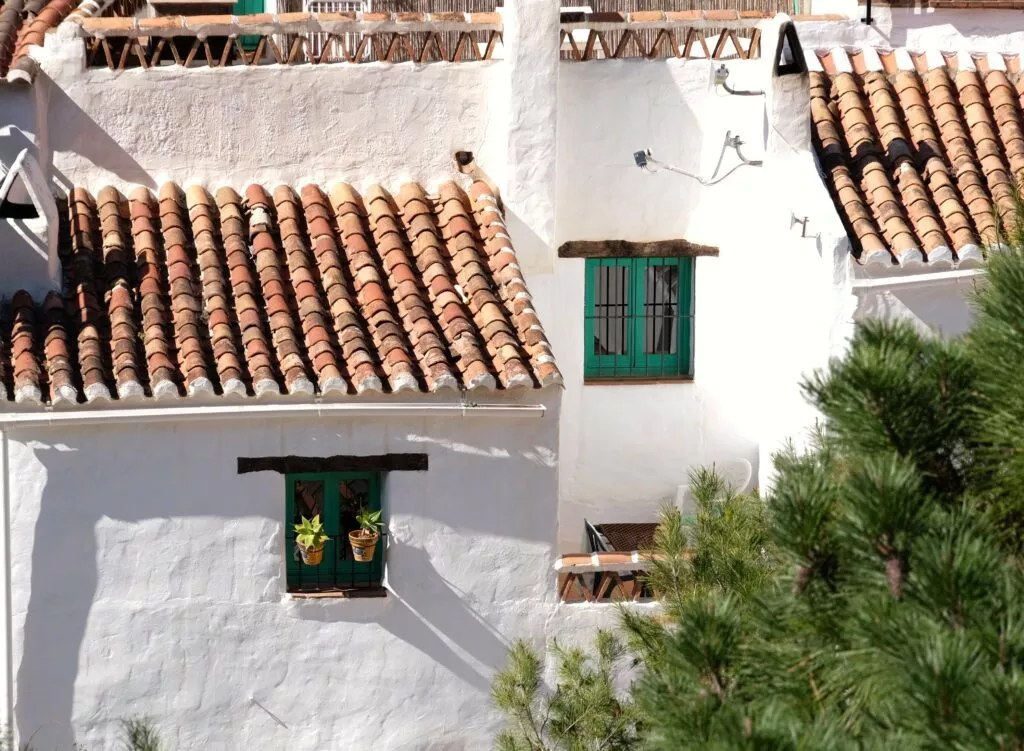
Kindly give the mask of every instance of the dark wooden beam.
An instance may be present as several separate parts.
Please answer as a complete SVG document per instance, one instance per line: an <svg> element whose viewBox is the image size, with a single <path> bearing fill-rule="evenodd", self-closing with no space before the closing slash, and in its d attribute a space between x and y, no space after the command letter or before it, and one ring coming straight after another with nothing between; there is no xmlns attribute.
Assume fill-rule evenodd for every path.
<svg viewBox="0 0 1024 751"><path fill-rule="evenodd" d="M300 456L238 458L237 468L238 474L268 471L283 473L362 471L382 472L389 471L426 471L428 467L428 454L406 453L392 454L369 456L299 457Z"/></svg>
<svg viewBox="0 0 1024 751"><path fill-rule="evenodd" d="M717 247L702 245L679 239L647 242L637 242L622 240L584 241L571 241L563 243L558 249L558 256L564 258L633 258L718 256L720 251Z"/></svg>

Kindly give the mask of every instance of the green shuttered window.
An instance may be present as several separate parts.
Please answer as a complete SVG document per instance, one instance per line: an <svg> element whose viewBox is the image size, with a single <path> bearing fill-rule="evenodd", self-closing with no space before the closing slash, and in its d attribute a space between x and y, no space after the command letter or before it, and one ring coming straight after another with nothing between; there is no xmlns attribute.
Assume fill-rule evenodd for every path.
<svg viewBox="0 0 1024 751"><path fill-rule="evenodd" d="M381 510L380 475L372 472L331 472L326 473L303 473L286 475L286 536L287 584L289 592L322 592L380 588L382 582L384 547L384 538L379 539L372 562L355 562L347 534L358 528L355 518L360 509ZM314 567L304 564L296 547L294 524L299 523L301 517L311 518L318 514L330 539L325 545L322 562Z"/></svg>
<svg viewBox="0 0 1024 751"><path fill-rule="evenodd" d="M673 258L592 258L586 260L584 377L588 379L651 379L692 377L694 257Z"/></svg>

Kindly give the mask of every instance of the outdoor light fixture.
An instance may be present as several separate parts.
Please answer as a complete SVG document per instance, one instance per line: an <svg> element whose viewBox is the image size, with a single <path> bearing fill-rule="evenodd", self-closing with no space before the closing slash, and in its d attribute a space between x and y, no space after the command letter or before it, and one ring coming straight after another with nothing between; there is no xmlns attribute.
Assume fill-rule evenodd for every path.
<svg viewBox="0 0 1024 751"><path fill-rule="evenodd" d="M740 90L733 89L728 85L727 81L730 74L728 68L723 64L714 70L714 84L723 88L727 93L737 96L763 96L765 91Z"/></svg>
<svg viewBox="0 0 1024 751"><path fill-rule="evenodd" d="M698 181L701 185L710 186L718 184L742 166L761 166L763 161L747 159L743 154L741 149L743 142L741 138L728 131L714 172L710 177L706 178L658 160L654 157L649 149L634 152L633 157L637 167L647 172L653 173L662 169L682 175ZM725 153L728 148L734 148L741 162L723 174L719 175Z"/></svg>

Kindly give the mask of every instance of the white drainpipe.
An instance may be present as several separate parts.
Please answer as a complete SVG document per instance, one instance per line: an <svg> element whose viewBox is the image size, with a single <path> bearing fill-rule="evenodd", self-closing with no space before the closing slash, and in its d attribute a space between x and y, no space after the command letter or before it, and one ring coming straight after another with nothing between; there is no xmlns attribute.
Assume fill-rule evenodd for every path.
<svg viewBox="0 0 1024 751"><path fill-rule="evenodd" d="M3 574L3 610L4 652L1 658L4 664L6 703L1 724L13 733L14 723L14 702L13 627L10 541L10 477L8 435L12 429L84 425L174 421L184 418L191 420L212 419L220 420L241 419L356 417L432 417L541 418L547 413L543 404L400 403L368 403L222 405L113 409L93 409L85 408L63 411L0 413L0 456L3 462L2 497L0 515Z"/></svg>
<svg viewBox="0 0 1024 751"><path fill-rule="evenodd" d="M5 698L1 732L9 734L5 741L10 739L13 747L17 747L14 740L14 696L12 586L10 543L10 489L9 448L7 431L3 430L0 434L0 457L3 463L2 498L0 505L0 543L2 550L0 561L3 566L2 604L3 610L4 652L0 657L3 661Z"/></svg>

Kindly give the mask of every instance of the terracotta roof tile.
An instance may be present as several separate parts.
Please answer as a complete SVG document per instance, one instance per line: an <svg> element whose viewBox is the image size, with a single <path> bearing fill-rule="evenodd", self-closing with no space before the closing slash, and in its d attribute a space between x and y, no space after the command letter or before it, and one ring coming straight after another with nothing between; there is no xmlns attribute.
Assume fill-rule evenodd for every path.
<svg viewBox="0 0 1024 751"><path fill-rule="evenodd" d="M43 44L46 33L56 26L77 7L79 0L50 0L44 3L37 0L8 0L0 6L0 80L4 79L13 68L23 71L25 78L30 81L34 75L35 64L28 56L30 47Z"/></svg>
<svg viewBox="0 0 1024 751"><path fill-rule="evenodd" d="M843 72L830 51L818 52L823 72L811 72L811 114L816 151L831 194L855 242L855 254L862 263L907 264L919 259L933 265L970 264L982 262L982 248L996 242L995 215L1006 221L1013 215L1013 188L1024 176L1024 121L1020 107L1024 86L1015 55L1004 55L1005 71L989 65L988 55L971 55L975 70L962 66L959 54L943 52L944 66L930 69L923 53L910 54L915 70L899 70L893 50L879 50L880 71L868 70L861 50L847 50L850 72Z"/></svg>
<svg viewBox="0 0 1024 751"><path fill-rule="evenodd" d="M288 393L301 395L543 386L562 382L494 199L480 182L469 196L455 184L446 184L432 197L416 184L404 185L395 195L376 185L362 195L344 183L331 187L329 199L318 186L264 188L251 184L241 195L225 187L212 196L200 187L162 186L156 196L142 187L126 198L110 187L93 194L77 187L70 196L61 245L66 293L49 295L42 306L19 292L0 322L0 396L21 402L58 404L97 400L230 394L240 396Z"/></svg>
<svg viewBox="0 0 1024 751"><path fill-rule="evenodd" d="M16 403L39 403L43 396L41 385L41 371L36 350L36 312L34 303L28 293L20 292L14 296L12 303L12 317L10 331L10 363L13 376L14 396Z"/></svg>

